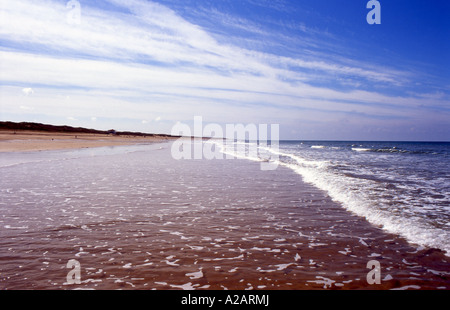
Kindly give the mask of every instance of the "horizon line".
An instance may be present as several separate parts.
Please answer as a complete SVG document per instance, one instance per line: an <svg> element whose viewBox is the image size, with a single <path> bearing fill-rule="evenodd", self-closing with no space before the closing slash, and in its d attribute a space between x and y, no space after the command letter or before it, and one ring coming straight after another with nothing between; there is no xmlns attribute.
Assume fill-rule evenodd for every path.
<svg viewBox="0 0 450 310"><path fill-rule="evenodd" d="M64 127L77 130L92 131L99 133L107 134L113 131L119 135L121 134L136 135L150 135L167 136L185 138L192 138L215 139L220 139L224 140L227 137L207 137L203 136L199 137L194 135L188 136L183 136L161 133L155 133L131 131L115 130L116 129L103 130L92 128L81 127L81 126L76 127L68 125L58 125L35 122L29 122L25 121L21 122L7 121L0 121L0 130L19 130L42 131L50 131L43 129L15 128L2 128L1 124L2 125L6 125L7 123L11 123L15 125L28 124L36 125L40 126L59 127ZM376 142L378 143L383 142L392 143L390 142L403 143L450 143L450 140L446 141L438 140L385 140L345 139L279 139L279 142L366 142ZM251 142L258 142L264 140L245 140L246 143ZM235 139L237 141L243 141L239 140Z"/></svg>

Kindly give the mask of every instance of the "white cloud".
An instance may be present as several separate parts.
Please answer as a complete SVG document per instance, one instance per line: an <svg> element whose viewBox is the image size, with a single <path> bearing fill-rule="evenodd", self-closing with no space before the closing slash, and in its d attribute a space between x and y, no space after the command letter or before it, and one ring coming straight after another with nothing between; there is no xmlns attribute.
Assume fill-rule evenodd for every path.
<svg viewBox="0 0 450 310"><path fill-rule="evenodd" d="M97 89L106 96L127 97L150 97L161 102L170 97L177 98L184 97L183 101L188 102L190 97L199 100L228 100L237 104L252 104L264 103L276 106L290 106L311 107L307 102L316 102L315 108L321 108L316 105L318 101L327 101L334 102L334 109L338 108L339 102L344 101L348 104L373 103L382 103L393 106L399 105L403 106L410 105L411 99L391 97L365 91L358 91L344 92L309 85L305 83L298 83L294 85L280 81L271 77L240 74L234 74L226 76L218 74L214 75L209 71L198 69L194 71L184 71L177 68L161 68L156 66L144 65L139 66L106 61L88 60L56 59L51 57L7 52L0 52L0 59L4 60L4 67L8 73L7 77L1 77L2 82L24 82L32 83L40 80L46 82L49 86L85 88ZM124 87L130 93L122 95ZM68 96L73 100L73 94ZM122 91L113 91L118 88Z"/></svg>
<svg viewBox="0 0 450 310"><path fill-rule="evenodd" d="M371 91L354 89L339 91L313 82L342 78L345 85L361 85L361 80L389 85L400 85L408 82L409 74L398 70L379 68L349 60L337 63L319 58L285 57L249 50L233 45L219 42L205 30L185 20L166 7L152 2L133 0L129 1L109 0L115 5L132 13L117 13L97 10L82 3L82 20L78 26L67 23L65 2L48 0L36 1L22 0L1 3L0 39L31 46L27 52L0 48L0 83L4 85L32 85L33 89L23 87L22 92L28 98L17 98L17 87L0 87L3 102L8 102L8 106L2 104L2 113L21 113L17 107L24 107L22 99L30 100L25 105L37 107L40 113L66 118L65 112L73 115L67 120L90 119L96 122L99 117L135 119L137 123L146 124L147 120L160 121L163 114L165 120L181 120L192 119L193 115L202 115L212 121L267 122L275 117L288 121L303 120L331 121L336 113L357 114L359 118L378 117L414 117L418 114L424 115L424 106L446 106L445 96L421 96L416 95L397 97ZM229 18L233 27L243 27L256 33L255 25L246 24L245 20ZM349 76L359 81L346 80ZM64 100L64 109L60 108Z"/></svg>
<svg viewBox="0 0 450 310"><path fill-rule="evenodd" d="M23 88L22 91L26 96L32 95L34 92L32 88Z"/></svg>
<svg viewBox="0 0 450 310"><path fill-rule="evenodd" d="M144 61L148 60L174 64L182 63L192 67L211 67L228 72L241 72L258 75L273 76L282 76L300 78L300 74L296 71L281 69L287 66L348 75L354 75L371 80L389 82L396 81L396 75L400 72L386 72L357 67L352 67L319 61L309 61L276 56L243 49L238 47L219 43L210 35L199 27L186 21L167 8L159 4L141 1L124 1L109 0L116 5L125 7L131 11L132 15L115 15L110 12L102 12L84 5L82 6L83 21L78 27L67 23L63 17L67 14L67 10L61 2L47 1L43 3L32 1L11 2L3 9L5 18L0 29L0 35L5 39L36 44L42 44L59 51L67 50L91 56L124 60ZM302 75L302 79L313 75Z"/></svg>

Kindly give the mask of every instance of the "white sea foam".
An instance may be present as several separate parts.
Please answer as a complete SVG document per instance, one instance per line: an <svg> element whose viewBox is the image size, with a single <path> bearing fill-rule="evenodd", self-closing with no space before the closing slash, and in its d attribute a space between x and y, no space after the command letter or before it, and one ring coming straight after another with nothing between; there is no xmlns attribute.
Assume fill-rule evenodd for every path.
<svg viewBox="0 0 450 310"><path fill-rule="evenodd" d="M365 218L371 223L375 225L380 226L387 231L404 237L412 243L433 248L438 248L446 252L446 255L450 256L450 233L443 229L430 225L417 216L405 216L404 214L412 214L421 212L426 213L427 209L422 204L420 209L402 209L403 214L397 214L388 207L390 199L383 199L379 196L377 200L373 199L371 189L385 190L383 189L378 189L379 184L369 179L359 179L347 177L333 169L329 169L331 165L329 161L323 160L313 160L304 158L296 154L280 150L274 150L269 147L260 147L266 151L276 155L280 158L277 162L278 165L288 167L296 173L302 176L304 181L313 185L322 190L326 191L333 200L340 203L343 207L357 215ZM370 151L372 149L366 148L359 148L353 147L352 150L360 152ZM239 157L251 160L257 160L254 158L248 158L244 154ZM370 176L371 171L367 170L365 173ZM434 200L429 202L431 207ZM290 159L285 161L283 157ZM388 178L391 176L387 175L384 177Z"/></svg>
<svg viewBox="0 0 450 310"><path fill-rule="evenodd" d="M372 151L372 149L368 148L352 148L353 151L361 152L365 152Z"/></svg>
<svg viewBox="0 0 450 310"><path fill-rule="evenodd" d="M360 190L356 191L351 191L348 189L357 186L352 179L346 179L341 176L325 170L313 169L290 164L289 167L302 176L304 180L327 192L331 198L340 203L348 210L360 216L364 217L370 222L375 225L379 225L389 232L405 237L411 242L417 244L441 249L450 254L450 246L449 242L450 238L448 232L438 228L431 227L422 222L418 219L413 217L407 218L395 215L391 212L378 208L377 201L373 201L367 194Z"/></svg>
<svg viewBox="0 0 450 310"><path fill-rule="evenodd" d="M195 290L195 288L191 282L181 285L177 285L169 284L171 287L180 289L185 290Z"/></svg>
<svg viewBox="0 0 450 310"><path fill-rule="evenodd" d="M186 276L190 278L191 280L194 279L198 279L203 277L203 273L201 268L198 272L186 273Z"/></svg>

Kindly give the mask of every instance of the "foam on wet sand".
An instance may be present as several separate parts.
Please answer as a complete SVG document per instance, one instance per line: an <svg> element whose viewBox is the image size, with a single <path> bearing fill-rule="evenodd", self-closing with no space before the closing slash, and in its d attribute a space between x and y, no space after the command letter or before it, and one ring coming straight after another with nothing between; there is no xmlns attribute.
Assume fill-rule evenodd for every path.
<svg viewBox="0 0 450 310"><path fill-rule="evenodd" d="M52 288L138 289L374 289L410 289L449 288L449 259L438 250L418 248L397 236L389 234L348 212L323 192L303 182L297 174L282 166L273 171L261 171L258 163L244 160L172 160L169 147L149 146L148 150L136 152L19 164L2 168L0 234L0 288L16 289L21 288L45 289ZM65 266L70 259L79 260L81 267L81 284L69 286L65 283L68 270ZM369 260L378 260L381 265L382 284L370 285L366 279Z"/></svg>

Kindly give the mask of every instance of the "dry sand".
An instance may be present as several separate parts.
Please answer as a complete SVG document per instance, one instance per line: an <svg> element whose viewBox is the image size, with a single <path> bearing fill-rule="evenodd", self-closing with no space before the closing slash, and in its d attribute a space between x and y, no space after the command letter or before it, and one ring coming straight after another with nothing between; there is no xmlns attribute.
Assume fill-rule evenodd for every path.
<svg viewBox="0 0 450 310"><path fill-rule="evenodd" d="M143 137L139 136L120 136L96 134L76 133L43 132L35 131L22 131L0 130L0 152L14 152L37 151L86 148L110 146L129 145L145 143L165 141L173 138L164 136Z"/></svg>

